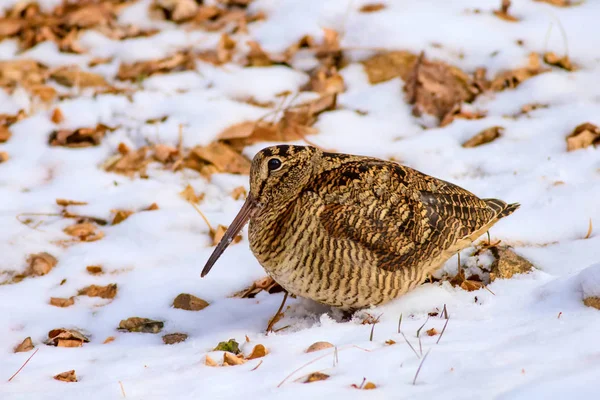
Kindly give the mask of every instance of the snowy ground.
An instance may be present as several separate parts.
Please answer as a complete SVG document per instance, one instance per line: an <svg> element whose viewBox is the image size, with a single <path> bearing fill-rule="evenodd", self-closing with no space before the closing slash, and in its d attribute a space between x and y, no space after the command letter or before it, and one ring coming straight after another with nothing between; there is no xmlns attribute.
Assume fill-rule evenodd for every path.
<svg viewBox="0 0 600 400"><path fill-rule="evenodd" d="M278 53L308 33L321 41L324 27L343 32L341 43L357 61L371 48L420 51L470 72L484 65L490 74L526 65L529 52L565 54L580 68L573 73L557 68L527 80L515 89L482 94L470 108L487 112L485 119L459 119L442 128L424 129L404 100L399 78L371 86L361 63L353 62L340 71L347 89L338 96L338 109L320 114L311 141L327 149L389 158L464 187L481 196L522 203L520 210L491 229L492 240L500 239L537 267L532 273L494 281L488 287L471 293L444 283L425 284L400 299L368 312L381 318L370 341L371 325L362 325L359 315L352 322L337 322L335 312L295 299L279 325L291 327L265 337L266 323L278 307L282 295L261 293L254 300L229 297L265 275L243 240L229 248L206 279L199 274L212 249L207 225L179 194L188 184L206 196L198 205L213 225L229 224L244 200L231 198L233 188L249 185L245 175L213 174L210 181L191 169L173 173L151 164L146 180L105 172L100 166L122 142L135 149L147 140L177 146L179 125L183 123L183 146L207 145L224 129L236 123L261 118L271 110L239 100L250 98L262 103L279 103L278 92L296 91L310 79L302 68L272 67L245 69L232 64L216 67L198 61L195 71L156 75L144 80L129 100L125 95L81 95L44 105L32 101L27 91L19 87L11 94L0 91L0 114L14 114L24 108L28 116L10 127L12 137L0 147L11 158L0 165L0 282L26 270L28 255L45 251L57 257L59 263L46 275L0 286L0 399L147 399L400 398L423 399L518 399L595 398L600 367L600 311L582 304L583 292L600 293L599 267L590 267L600 261L600 234L595 230L586 238L590 219L600 228L600 150L590 147L567 153L566 137L582 122L600 125L600 59L597 26L600 3L589 0L578 6L560 8L536 1L516 0L510 12L521 20L512 24L491 14L500 1L388 1L384 10L360 14L363 1L254 0L250 8L267 14L266 20L248 24L249 35L268 52ZM121 11L118 21L162 30L154 36L116 41L89 30L79 39L87 54L65 54L48 41L22 53L13 39L0 41L0 59L28 58L53 66L77 64L85 68L93 57L115 57L112 62L94 68L112 82L120 63L161 58L185 48L212 49L221 35L150 20L146 12L150 2L142 0ZM27 225L15 218L22 213L58 213L57 198L85 201L89 205L69 207L75 213L111 220L113 209L141 210L156 202L159 210L135 213L119 225L99 227L106 234L101 240L64 246L64 229L74 221L54 216L33 216ZM51 131L94 126L98 123L122 127L107 134L99 146L80 149L47 146ZM205 365L206 354L219 361L224 356L212 350L219 342L234 338L247 355L255 344L264 344L270 354L240 366L216 368ZM49 330L62 327L79 329L91 338L81 349L45 346ZM112 300L78 295L73 306L62 308L49 305L50 297L69 298L88 285L118 284L118 295ZM418 328L442 330L446 319L427 316L446 305L450 318L443 337L421 335L422 355L430 351L413 385L420 359L396 330L400 314L405 337L419 352ZM161 334L118 332L119 321L136 315L166 322ZM497 124L505 128L502 138L472 149L460 145L481 130ZM180 293L192 293L211 304L201 312L174 309L171 302ZM12 353L15 346L30 335L38 352L11 382L7 382L33 352ZM332 349L306 354L304 349L318 340L337 345L337 363ZM162 333L188 333L185 343L163 345ZM75 369L79 382L70 384L52 379L56 374ZM327 381L301 384L315 370L331 375ZM365 378L378 387L367 392L350 387ZM49 117L58 106L66 118L57 126ZM106 273L94 277L85 270L88 265L101 265ZM532 103L548 105L523 115L520 108ZM259 143L244 150L248 157L267 143ZM148 125L145 120L169 116L164 123ZM445 271L456 273L455 257L446 264ZM462 261L468 263L473 249L466 249ZM16 1L1 1L6 10Z"/></svg>

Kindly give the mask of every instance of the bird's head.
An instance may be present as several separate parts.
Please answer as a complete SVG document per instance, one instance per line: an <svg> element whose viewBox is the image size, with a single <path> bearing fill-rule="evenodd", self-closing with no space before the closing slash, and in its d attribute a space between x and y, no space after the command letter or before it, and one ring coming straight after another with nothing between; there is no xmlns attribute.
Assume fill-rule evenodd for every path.
<svg viewBox="0 0 600 400"><path fill-rule="evenodd" d="M308 146L279 145L265 148L258 152L253 158L250 173L250 191L244 204L232 222L206 264L200 276L205 276L210 270L216 261L235 237L252 217L266 210L272 210L284 206L299 194L310 179L322 154L320 150L314 147Z"/></svg>

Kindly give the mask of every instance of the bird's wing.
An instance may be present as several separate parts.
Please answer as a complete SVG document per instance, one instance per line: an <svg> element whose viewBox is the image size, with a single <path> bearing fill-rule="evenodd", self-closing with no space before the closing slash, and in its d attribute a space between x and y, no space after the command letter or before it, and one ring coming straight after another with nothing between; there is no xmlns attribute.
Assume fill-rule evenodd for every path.
<svg viewBox="0 0 600 400"><path fill-rule="evenodd" d="M320 222L330 237L340 240L349 240L375 255L378 267L390 271L423 263L451 246L458 240L471 234L494 218L494 213L485 202L466 190L444 181L439 180L398 164L374 159L345 162L336 168L321 173L313 179L306 191L312 196L316 194L322 203L318 217Z"/></svg>

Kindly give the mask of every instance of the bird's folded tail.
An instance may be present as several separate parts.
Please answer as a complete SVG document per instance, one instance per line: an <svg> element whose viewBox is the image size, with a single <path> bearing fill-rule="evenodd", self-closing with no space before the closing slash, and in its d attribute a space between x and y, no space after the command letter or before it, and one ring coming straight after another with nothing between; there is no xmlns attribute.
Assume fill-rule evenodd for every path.
<svg viewBox="0 0 600 400"><path fill-rule="evenodd" d="M496 214L497 219L503 218L511 214L520 207L520 204L518 203L507 204L507 203L501 200L495 199L483 199L486 203Z"/></svg>

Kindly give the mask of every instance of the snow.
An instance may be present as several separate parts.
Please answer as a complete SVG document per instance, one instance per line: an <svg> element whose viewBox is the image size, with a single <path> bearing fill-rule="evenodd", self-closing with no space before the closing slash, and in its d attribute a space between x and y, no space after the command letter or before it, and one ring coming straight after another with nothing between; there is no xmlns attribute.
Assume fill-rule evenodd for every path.
<svg viewBox="0 0 600 400"><path fill-rule="evenodd" d="M23 272L28 254L46 251L58 257L58 265L47 275L0 287L0 399L116 399L155 399L313 398L516 399L594 398L600 363L597 341L600 324L599 311L583 305L583 296L600 296L600 206L600 149L591 147L567 153L565 138L581 122L600 124L600 56L594 32L600 3L589 1L575 7L557 8L538 2L515 1L510 11L522 21L510 24L491 15L500 1L388 1L383 11L367 14L356 11L367 1L256 0L250 10L266 12L266 19L249 25L249 35L236 35L235 40L256 39L266 51L283 51L307 33L322 41L324 27L342 31L342 44L354 58L373 48L418 50L470 71L484 65L490 72L526 65L528 52L565 51L580 68L576 73L554 69L528 80L515 89L480 96L471 107L488 113L480 120L457 120L443 128L424 129L402 97L400 78L371 86L361 64L353 63L341 71L347 90L338 97L339 109L320 115L310 140L327 149L393 159L487 197L522 203L520 209L491 229L492 240L499 239L535 265L534 272L492 282L487 289L469 293L446 283L425 284L399 299L367 312L381 318L370 341L371 325L360 325L362 311L351 322L340 322L339 312L296 298L278 327L291 327L265 337L264 329L281 301L281 294L259 294L254 300L229 297L266 274L249 250L245 229L242 242L230 246L207 277L200 278L201 269L213 249L206 224L178 194L189 184L206 198L199 205L212 225L229 225L244 201L230 198L232 189L248 185L247 177L215 173L209 181L191 170L173 173L151 164L147 179L132 179L99 169L121 141L136 149L147 141L176 145L181 127L185 147L208 144L232 124L265 117L278 108L282 92L295 92L306 83L314 59L297 56L294 64L304 70L281 67L241 68L231 63L218 68L199 62L196 70L149 77L129 99L123 95L82 95L44 107L34 104L22 87L10 95L0 90L0 113L14 113L21 108L35 112L11 127L12 137L0 147L11 156L0 168L0 282L8 271ZM0 59L33 58L53 67L72 63L84 66L94 57L116 57L110 65L96 67L109 77L121 63L165 57L191 46L197 50L213 48L220 35L149 20L146 11L150 1L140 1L122 10L119 22L162 30L157 35L118 42L88 31L80 38L89 55L61 54L53 43L42 43L22 55L8 38L0 42ZM85 201L90 205L69 207L79 213L109 220L113 209L141 210L156 202L160 210L136 213L119 225L101 227L105 238L64 248L56 244L71 221L53 216L31 215L31 227L17 221L18 214L59 212L57 197ZM48 136L53 130L89 127L99 123L119 127L94 148L77 149L49 148ZM238 367L214 368L204 365L205 356L223 358L213 347L233 337L247 354L260 342L271 354ZM60 327L77 328L90 334L91 342L74 350L43 345L49 330ZM119 284L115 301L79 296L69 309L49 306L49 297L71 297L87 285ZM160 335L117 332L119 320L135 316L166 321ZM494 124L505 127L503 136L489 145L463 149L462 142ZM190 293L209 301L209 308L196 312L174 309L171 302L180 293ZM6 382L31 354L12 351L28 335L39 351L10 383ZM430 351L413 386L420 359L396 330L402 314L402 332L420 355L417 330L426 323L420 335L423 355ZM443 330L446 319L426 315L446 305L450 318L442 339L422 334L427 329ZM334 364L334 349L308 354L303 351L317 340L336 344L339 361ZM329 380L305 385L295 381L319 369L331 376ZM165 346L162 333L185 332L190 336L184 343ZM69 384L52 380L53 375L75 368L80 381ZM365 378L378 388L365 393L350 387ZM57 125L49 119L53 108L60 107L66 120ZM521 107L534 102L549 106L520 116ZM86 272L87 265L102 265L106 273L95 277ZM249 157L268 143L260 143L244 149ZM454 256L440 273L457 271ZM166 116L168 120L148 126L144 121ZM460 254L467 265L472 248ZM58 1L46 0L42 5L49 10ZM17 1L1 1L4 10ZM590 218L595 226L586 240ZM266 103L266 107L251 105L248 100Z"/></svg>

